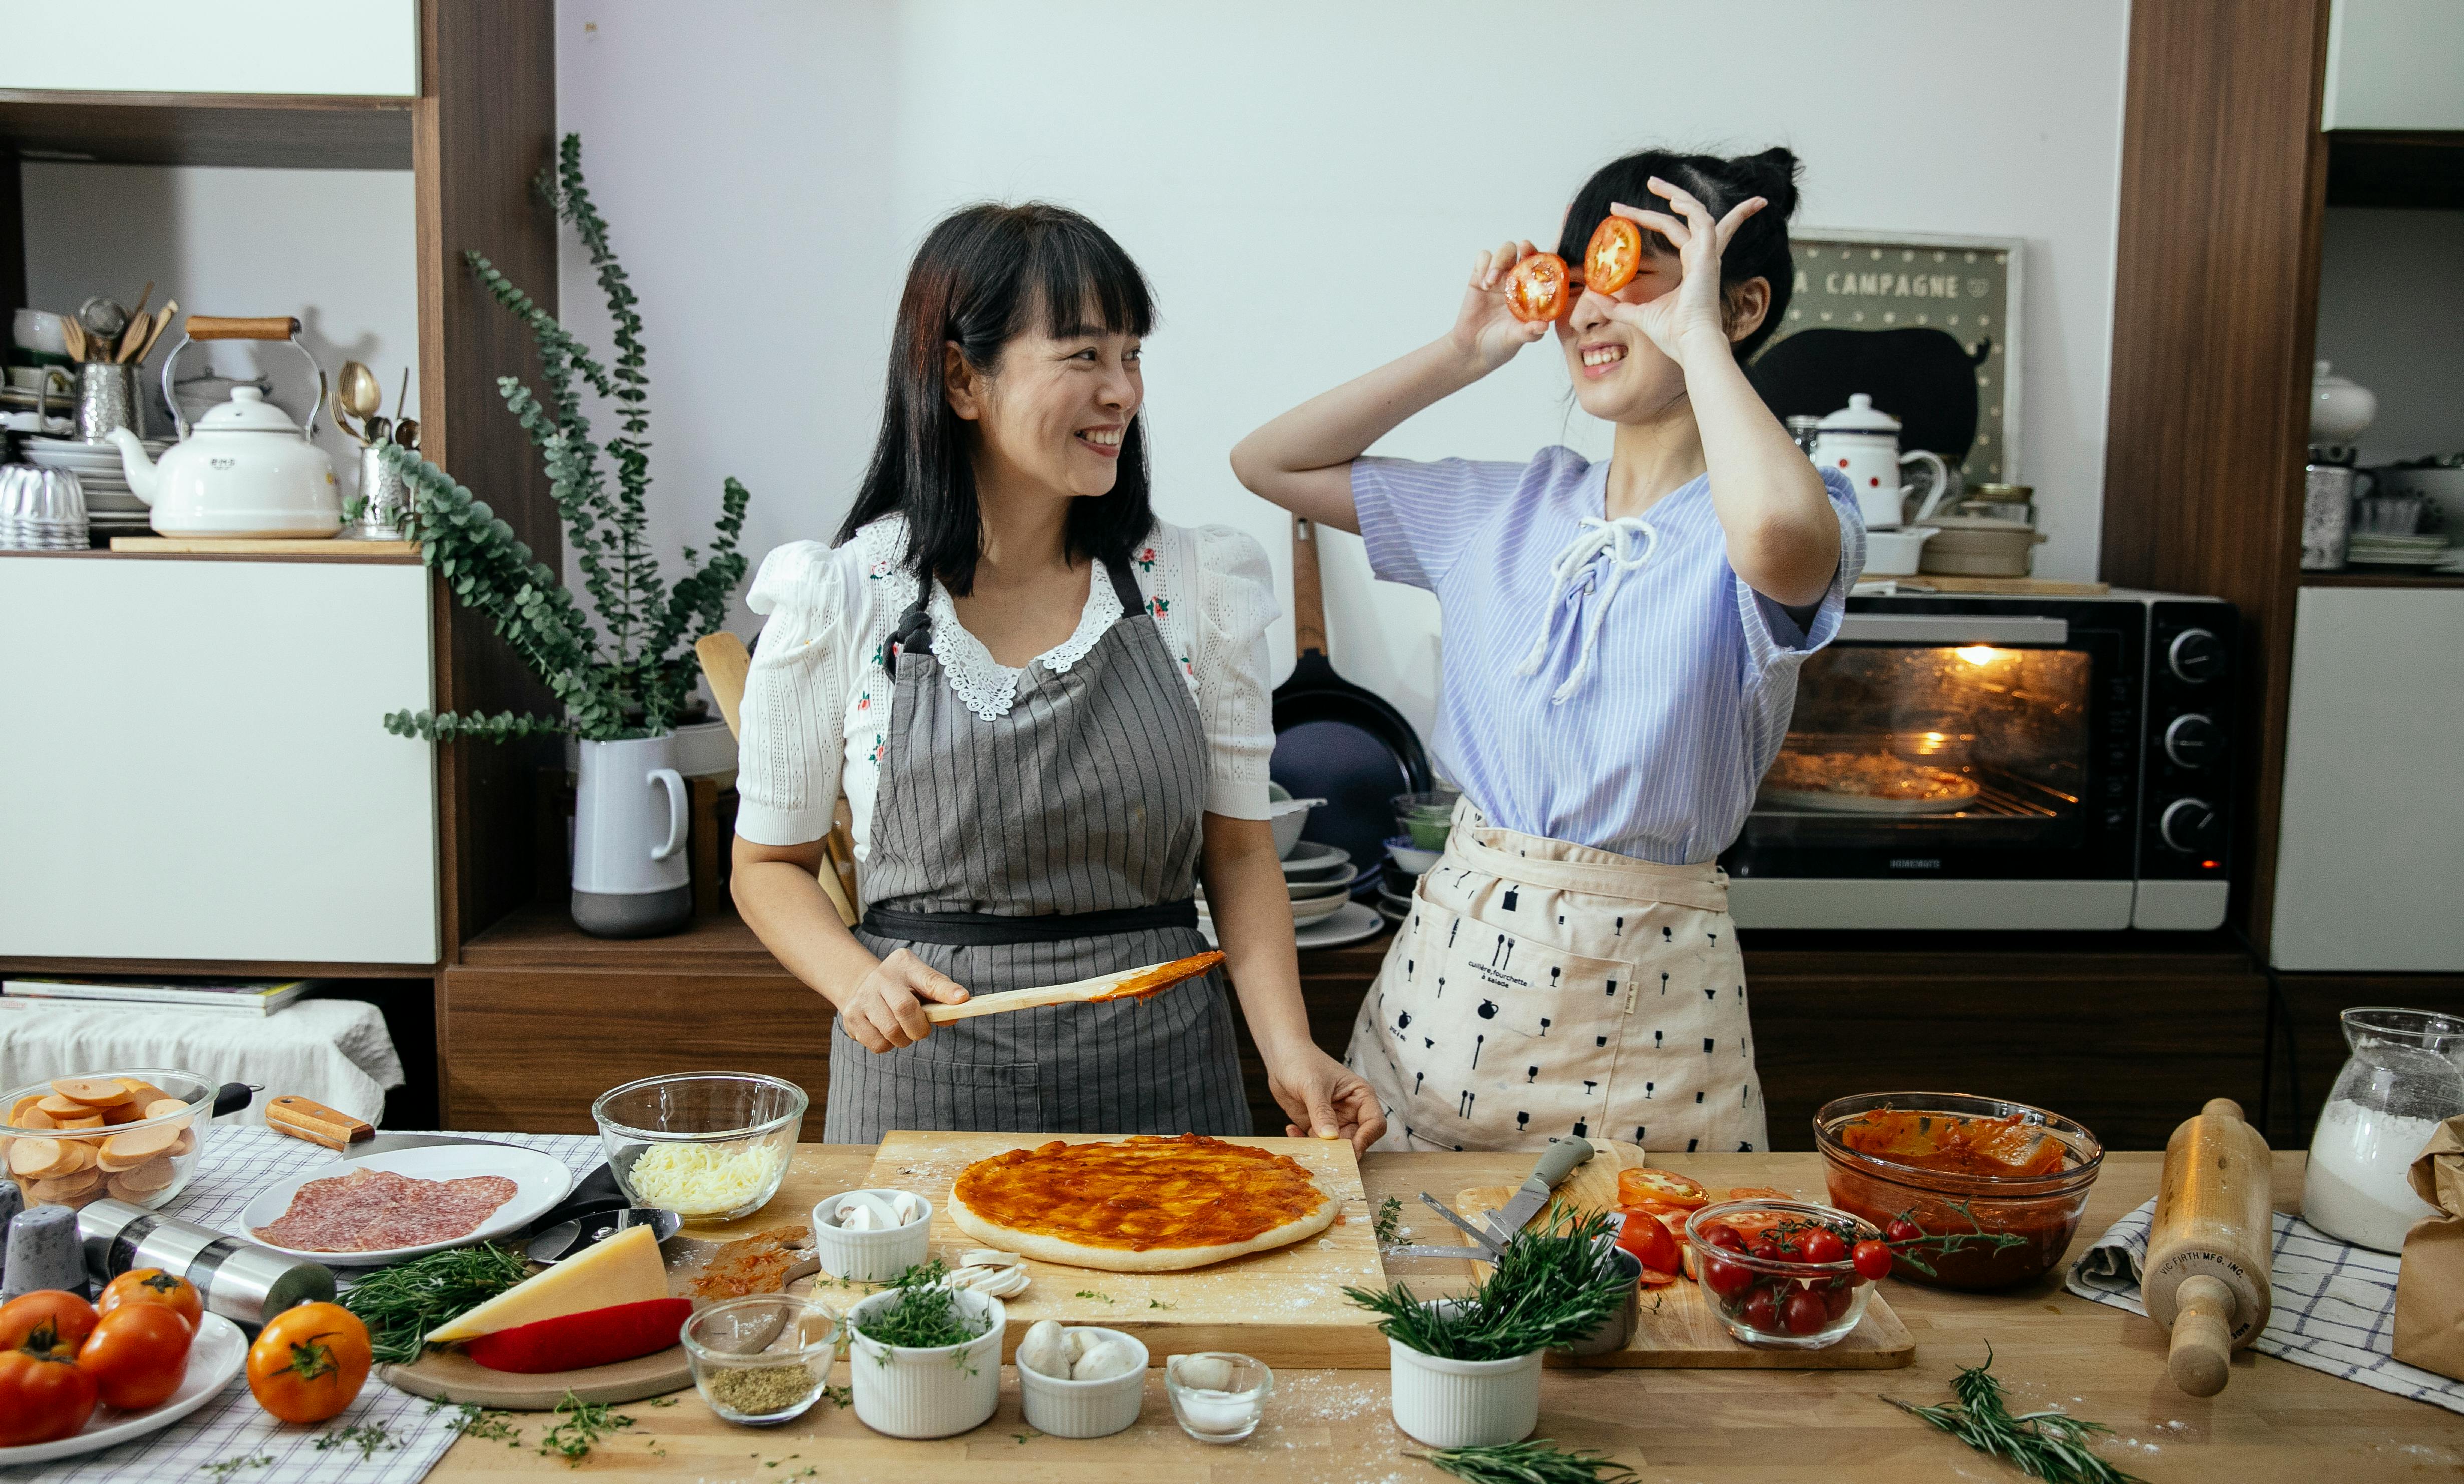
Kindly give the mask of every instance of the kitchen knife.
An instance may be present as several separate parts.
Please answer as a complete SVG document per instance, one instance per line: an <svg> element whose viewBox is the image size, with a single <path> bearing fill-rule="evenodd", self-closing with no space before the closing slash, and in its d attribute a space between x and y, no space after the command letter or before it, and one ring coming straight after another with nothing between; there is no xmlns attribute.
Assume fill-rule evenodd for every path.
<svg viewBox="0 0 2464 1484"><path fill-rule="evenodd" d="M1388 1256L1440 1257L1453 1259L1470 1258L1494 1263L1502 1254L1502 1245L1490 1233L1457 1214L1435 1197L1424 1191L1419 1194L1419 1199L1472 1240L1472 1247L1421 1245L1382 1248L1382 1255Z"/></svg>
<svg viewBox="0 0 2464 1484"><path fill-rule="evenodd" d="M1583 1138L1570 1138L1552 1142L1540 1157L1533 1169L1503 1211L1490 1213L1486 1219L1495 1241L1500 1244L1511 1239L1547 1204L1555 1187L1566 1179L1573 1169L1593 1157L1594 1147Z"/></svg>

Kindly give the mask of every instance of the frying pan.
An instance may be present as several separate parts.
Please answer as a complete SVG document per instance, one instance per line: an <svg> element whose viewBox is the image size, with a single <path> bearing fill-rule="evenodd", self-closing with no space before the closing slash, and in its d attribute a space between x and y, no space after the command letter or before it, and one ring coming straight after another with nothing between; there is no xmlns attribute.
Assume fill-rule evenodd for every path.
<svg viewBox="0 0 2464 1484"><path fill-rule="evenodd" d="M1343 848L1365 877L1385 858L1384 840L1394 832L1393 796L1430 789L1432 774L1424 748L1412 727L1388 701L1338 675L1329 661L1319 555L1313 522L1293 517L1293 583L1297 657L1291 675L1272 694L1272 720L1277 737L1269 775L1298 797L1321 797L1329 801L1311 812L1301 838Z"/></svg>

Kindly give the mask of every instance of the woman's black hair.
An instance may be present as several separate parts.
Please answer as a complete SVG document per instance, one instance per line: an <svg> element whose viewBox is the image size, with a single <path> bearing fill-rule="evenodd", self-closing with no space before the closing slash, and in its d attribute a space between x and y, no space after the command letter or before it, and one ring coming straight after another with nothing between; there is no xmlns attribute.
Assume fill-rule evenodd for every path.
<svg viewBox="0 0 2464 1484"><path fill-rule="evenodd" d="M1760 326L1733 345L1738 361L1745 361L1778 329L1792 295L1794 275L1786 225L1797 207L1800 164L1791 150L1777 146L1757 154L1732 158L1655 150L1627 155L1597 169L1575 195L1566 214L1556 254L1578 268L1591 237L1614 203L1678 215L1669 203L1650 190L1648 181L1657 175L1699 198L1716 223L1741 201L1761 195L1769 205L1742 224L1721 259L1724 294L1754 278L1763 277L1770 285L1771 301ZM1664 256L1675 252L1665 237L1646 228L1641 234L1647 249Z"/></svg>
<svg viewBox="0 0 2464 1484"><path fill-rule="evenodd" d="M1037 323L1056 339L1101 331L1145 337L1155 321L1151 291L1139 269L1114 240L1081 212L1030 201L1020 205L979 204L957 211L934 227L914 256L897 314L880 433L857 497L836 538L841 545L875 518L904 514L910 531L903 563L919 577L935 577L956 597L970 593L982 537L969 425L949 406L944 381L945 346L955 342L969 367L991 376L1007 342ZM1147 536L1153 521L1142 414L1125 429L1116 482L1107 495L1071 501L1066 526L1071 556L1118 565Z"/></svg>

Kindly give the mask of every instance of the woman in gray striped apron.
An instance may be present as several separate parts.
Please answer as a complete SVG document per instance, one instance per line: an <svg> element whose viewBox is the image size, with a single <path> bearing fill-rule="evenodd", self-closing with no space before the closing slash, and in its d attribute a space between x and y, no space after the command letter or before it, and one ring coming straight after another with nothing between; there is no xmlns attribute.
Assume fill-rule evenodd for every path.
<svg viewBox="0 0 2464 1484"><path fill-rule="evenodd" d="M784 966L835 1005L825 1137L869 1144L891 1128L1242 1134L1251 1127L1223 979L1214 972L1142 1002L1067 1004L931 1025L923 1006L1067 982L1203 951L1193 890L1200 877L1238 995L1289 1130L1372 1143L1383 1126L1368 1084L1310 1042L1302 1006L1287 896L1266 821L1265 765L1272 744L1262 639L1275 611L1264 555L1246 535L1154 520L1145 468L1139 345L1153 319L1146 282L1115 242L1077 212L1031 204L966 208L937 225L917 253L900 307L882 431L869 472L834 547L794 542L766 557L748 601L766 617L742 703L734 893L745 919ZM867 911L855 931L843 926L814 876L840 795L851 812Z"/></svg>

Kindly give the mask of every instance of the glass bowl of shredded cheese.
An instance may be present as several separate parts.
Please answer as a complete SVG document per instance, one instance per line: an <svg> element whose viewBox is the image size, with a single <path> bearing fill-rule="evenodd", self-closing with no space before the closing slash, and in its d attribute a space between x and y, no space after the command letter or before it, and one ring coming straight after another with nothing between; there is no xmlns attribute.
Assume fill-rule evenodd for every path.
<svg viewBox="0 0 2464 1484"><path fill-rule="evenodd" d="M809 1100L791 1082L755 1073L703 1072L648 1078L617 1087L599 1098L592 1108L615 1180L633 1204L664 1208L691 1222L718 1223L752 1213L772 1200L784 1177Z"/></svg>

